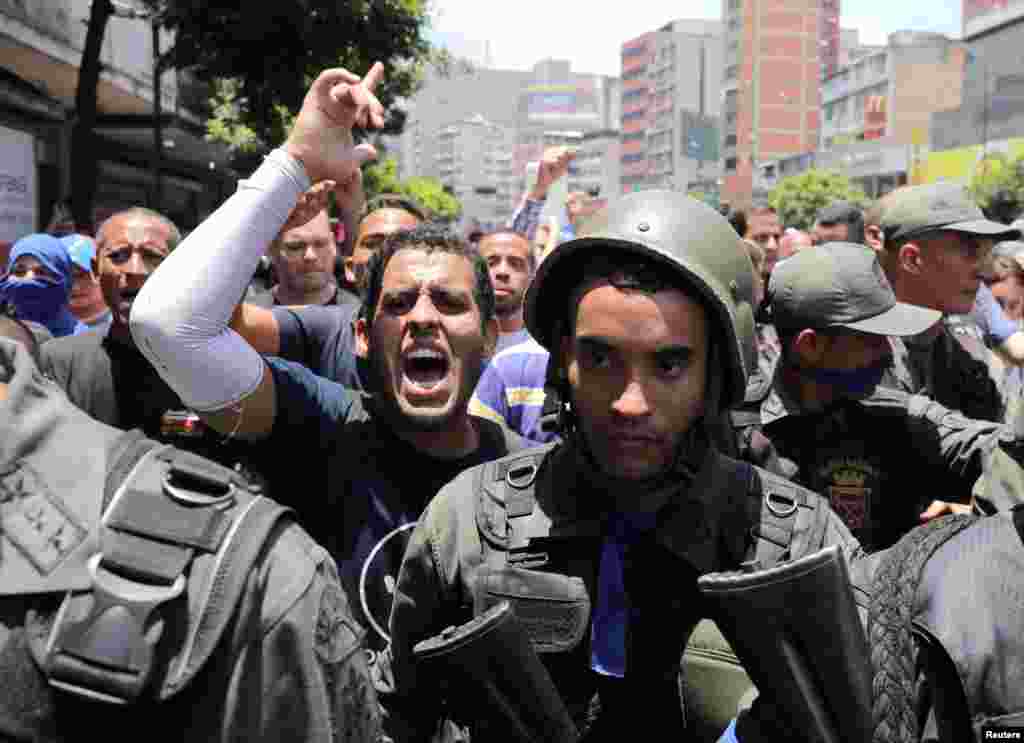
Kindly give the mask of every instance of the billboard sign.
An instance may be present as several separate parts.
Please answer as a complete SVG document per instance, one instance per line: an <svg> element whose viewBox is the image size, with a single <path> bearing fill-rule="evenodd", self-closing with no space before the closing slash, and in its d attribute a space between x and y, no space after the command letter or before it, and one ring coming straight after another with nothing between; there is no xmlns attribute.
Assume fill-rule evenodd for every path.
<svg viewBox="0 0 1024 743"><path fill-rule="evenodd" d="M1008 7L1009 0L963 0L963 22L967 23L979 17L995 11L1002 10Z"/></svg>
<svg viewBox="0 0 1024 743"><path fill-rule="evenodd" d="M572 119L576 120L591 119L600 119L600 92L590 80L584 80L575 83L553 84L538 84L527 86L521 96L521 110L525 110L527 119L531 121L558 120Z"/></svg>
<svg viewBox="0 0 1024 743"><path fill-rule="evenodd" d="M0 242L13 242L23 236L36 231L37 216L36 211L36 186L35 141L32 134L0 127Z"/></svg>

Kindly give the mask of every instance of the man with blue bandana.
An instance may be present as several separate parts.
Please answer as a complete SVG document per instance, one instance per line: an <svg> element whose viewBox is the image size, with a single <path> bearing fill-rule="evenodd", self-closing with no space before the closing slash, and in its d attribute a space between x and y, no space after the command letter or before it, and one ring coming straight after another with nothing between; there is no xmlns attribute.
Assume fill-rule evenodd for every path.
<svg viewBox="0 0 1024 743"><path fill-rule="evenodd" d="M38 323L47 328L55 338L75 334L88 330L88 326L78 320L70 311L69 302L74 281L72 261L65 247L58 238L39 233L30 235L20 239L12 246L5 274L0 283L0 298L14 304L20 318Z"/></svg>
<svg viewBox="0 0 1024 743"><path fill-rule="evenodd" d="M782 354L771 372L749 384L745 403L730 414L741 457L788 477L828 498L833 508L869 552L887 547L916 525L942 514L969 510L972 488L981 473L988 454L1000 447L1018 461L1024 453L1010 425L970 419L925 397L878 386L891 361L890 337L918 336L940 320L940 312L897 301L872 249L850 243L831 243L800 253L779 264L771 277L767 299L782 345Z"/></svg>

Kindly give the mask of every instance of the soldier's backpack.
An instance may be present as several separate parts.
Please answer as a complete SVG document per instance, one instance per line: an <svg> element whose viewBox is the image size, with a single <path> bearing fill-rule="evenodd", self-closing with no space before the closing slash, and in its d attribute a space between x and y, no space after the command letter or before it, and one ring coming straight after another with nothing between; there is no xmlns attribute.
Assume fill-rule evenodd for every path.
<svg viewBox="0 0 1024 743"><path fill-rule="evenodd" d="M198 456L149 440L136 430L117 437L108 451L106 474L100 524L83 524L59 497L50 493L28 463L19 463L0 480L0 525L5 524L0 574L0 740L58 741L83 734L81 720L55 719L87 714L92 722L108 708L115 714L99 732L106 741L126 733L124 721L146 719L132 710L164 708L194 681L225 639L253 567L271 534L290 511L265 497L242 475ZM67 546L83 545L88 536L99 548L81 565L68 565L82 553ZM45 560L61 561L59 570ZM135 739L147 733L135 729ZM168 731L153 730L157 738Z"/></svg>

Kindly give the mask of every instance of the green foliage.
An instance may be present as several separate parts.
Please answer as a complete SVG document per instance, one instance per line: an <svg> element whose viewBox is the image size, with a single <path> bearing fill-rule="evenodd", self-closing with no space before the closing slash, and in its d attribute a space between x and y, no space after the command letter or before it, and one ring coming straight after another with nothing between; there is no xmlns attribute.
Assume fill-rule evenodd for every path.
<svg viewBox="0 0 1024 743"><path fill-rule="evenodd" d="M368 165L363 168L363 189L368 201L381 194L388 193L400 193L401 184L397 176L397 162L392 158L384 158L384 159Z"/></svg>
<svg viewBox="0 0 1024 743"><path fill-rule="evenodd" d="M441 183L436 178L412 177L400 182L397 173L397 164L393 158L386 158L381 161L364 167L363 172L363 188L368 201L381 194L400 194L412 200L429 211L437 220L456 220L461 212L461 205L455 197L445 191Z"/></svg>
<svg viewBox="0 0 1024 743"><path fill-rule="evenodd" d="M213 94L210 100L212 111L206 122L206 140L220 142L229 146L232 151L247 153L256 151L260 145L259 138L254 130L242 122L239 97L240 83L236 78L227 78L214 81Z"/></svg>
<svg viewBox="0 0 1024 743"><path fill-rule="evenodd" d="M1019 216L1024 208L1024 154L1010 161L1002 152L989 155L979 164L969 187L970 191L989 218L1009 223Z"/></svg>
<svg viewBox="0 0 1024 743"><path fill-rule="evenodd" d="M803 173L783 179L769 194L769 204L778 212L780 220L784 226L807 230L812 227L817 213L826 206L837 200L846 200L856 204L863 208L867 205L868 199L862 190L856 186L844 175L838 172L812 169Z"/></svg>
<svg viewBox="0 0 1024 743"><path fill-rule="evenodd" d="M434 178L422 177L410 177L402 185L402 192L429 210L438 220L455 221L461 213L461 204L454 196L445 191L440 181Z"/></svg>
<svg viewBox="0 0 1024 743"><path fill-rule="evenodd" d="M284 0L271 4L255 4L241 0L211 3L206 0L150 0L159 10L163 27L176 33L174 45L162 55L166 65L178 69L188 69L200 82L211 84L225 79L209 103L215 122L207 131L210 137L237 147L251 147L253 133L257 144L270 148L285 140L293 113L298 111L308 86L323 69L341 66L358 74L367 71L375 60L384 62L387 71L376 93L388 111L385 133L400 133L406 115L396 102L413 94L423 82L423 66L431 61L433 52L424 34L429 10L426 0Z"/></svg>

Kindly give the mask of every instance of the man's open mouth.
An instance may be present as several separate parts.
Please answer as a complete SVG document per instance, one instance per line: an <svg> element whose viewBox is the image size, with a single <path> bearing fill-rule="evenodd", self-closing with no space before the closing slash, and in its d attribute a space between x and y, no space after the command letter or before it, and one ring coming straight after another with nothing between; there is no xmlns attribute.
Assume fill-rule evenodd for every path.
<svg viewBox="0 0 1024 743"><path fill-rule="evenodd" d="M450 364L446 355L439 350L426 348L417 348L404 354L402 367L405 378L415 386L423 390L432 390L443 382L449 374Z"/></svg>

